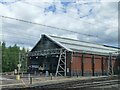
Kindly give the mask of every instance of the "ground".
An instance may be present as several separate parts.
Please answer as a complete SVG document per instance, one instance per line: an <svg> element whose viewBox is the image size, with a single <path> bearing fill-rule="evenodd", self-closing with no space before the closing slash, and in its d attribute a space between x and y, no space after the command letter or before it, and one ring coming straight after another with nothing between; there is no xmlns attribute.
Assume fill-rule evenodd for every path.
<svg viewBox="0 0 120 90"><path fill-rule="evenodd" d="M15 88L24 87L22 88L27 87L41 86L44 85L55 84L59 83L72 81L79 80L85 80L97 78L101 78L99 77L75 77L69 78L71 77L48 77L37 75L31 75L32 79L32 84L30 83L30 79L28 77L29 75L28 74L24 74L20 79L21 80L16 80L16 75L12 75L14 74L10 75L2 75L2 77L0 77L0 81L2 82L0 86L3 88L7 88L5 87L9 88L13 88L14 87ZM112 88L110 87L114 88L116 87L117 88L118 87L117 83L116 85L107 86L99 87L100 88ZM103 77L107 77L105 76L100 76Z"/></svg>

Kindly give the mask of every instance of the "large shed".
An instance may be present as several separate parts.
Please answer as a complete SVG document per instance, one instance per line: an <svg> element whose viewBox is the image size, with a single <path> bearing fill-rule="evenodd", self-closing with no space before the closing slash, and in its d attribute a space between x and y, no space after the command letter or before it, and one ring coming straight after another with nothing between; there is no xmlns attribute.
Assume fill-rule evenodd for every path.
<svg viewBox="0 0 120 90"><path fill-rule="evenodd" d="M55 36L47 35L43 34L45 35L42 35L40 40L38 42L29 53L28 56L28 64L30 73L35 71L38 72L41 70L43 71L41 72L49 71L47 72L51 73L56 76L75 76L75 75L79 76L83 76L92 75L92 76L99 75L110 75L114 74L117 68L117 64L116 60L118 49L118 48L111 47L99 44L82 41L66 38Z"/></svg>

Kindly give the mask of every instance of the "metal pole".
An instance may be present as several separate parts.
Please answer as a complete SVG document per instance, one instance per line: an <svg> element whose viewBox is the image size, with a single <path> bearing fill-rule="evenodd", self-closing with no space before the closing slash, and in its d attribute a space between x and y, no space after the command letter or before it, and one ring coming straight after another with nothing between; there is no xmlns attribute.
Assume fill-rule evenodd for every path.
<svg viewBox="0 0 120 90"><path fill-rule="evenodd" d="M51 81L52 79L52 73L50 73Z"/></svg>
<svg viewBox="0 0 120 90"><path fill-rule="evenodd" d="M82 53L82 63L81 67L82 71L82 76L84 76L84 53Z"/></svg>
<svg viewBox="0 0 120 90"><path fill-rule="evenodd" d="M112 75L112 61L111 63L112 59L112 53L109 53L108 66L108 76L111 75Z"/></svg>
<svg viewBox="0 0 120 90"><path fill-rule="evenodd" d="M28 79L30 82L30 72L28 75Z"/></svg>
<svg viewBox="0 0 120 90"><path fill-rule="evenodd" d="M65 58L64 56L65 62L65 77L66 75L66 69L67 67L66 62L67 64L66 59L66 50L64 51L65 53Z"/></svg>
<svg viewBox="0 0 120 90"><path fill-rule="evenodd" d="M70 74L72 77L73 73L73 68L72 64L73 60L73 52L71 52L71 59L70 64L71 62L70 67Z"/></svg>
<svg viewBox="0 0 120 90"><path fill-rule="evenodd" d="M32 77L30 77L30 84L32 84Z"/></svg>
<svg viewBox="0 0 120 90"><path fill-rule="evenodd" d="M95 76L94 69L95 65L94 58L94 54L92 57L92 76Z"/></svg>
<svg viewBox="0 0 120 90"><path fill-rule="evenodd" d="M104 62L104 57L102 57L101 66L102 75L104 75L104 67L103 60Z"/></svg>
<svg viewBox="0 0 120 90"><path fill-rule="evenodd" d="M18 76L20 72L20 67L19 65L18 67ZM19 64L20 66L20 51L19 53Z"/></svg>
<svg viewBox="0 0 120 90"><path fill-rule="evenodd" d="M0 73L2 73L2 59L3 61L2 53L3 55L2 50L2 45L3 41L2 43L2 36L1 37L0 40L0 45L1 43L0 48ZM0 21L0 31L1 35L2 35L5 35L3 34L2 34L2 30L3 18L1 16ZM0 80L0 84L2 85L2 80ZM2 74L0 74L0 77L2 77ZM1 87L0 87L1 90L3 88Z"/></svg>

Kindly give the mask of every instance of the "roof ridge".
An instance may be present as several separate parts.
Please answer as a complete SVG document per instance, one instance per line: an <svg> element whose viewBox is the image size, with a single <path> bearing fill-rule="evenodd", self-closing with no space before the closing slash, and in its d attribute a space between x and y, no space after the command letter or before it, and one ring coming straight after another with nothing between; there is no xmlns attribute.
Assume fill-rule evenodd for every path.
<svg viewBox="0 0 120 90"><path fill-rule="evenodd" d="M70 40L82 42L94 44L104 46L104 44L92 43L94 42L90 43L92 42L83 41L75 39L64 37L63 37L59 36L61 37L57 36L49 35L49 36L58 38Z"/></svg>

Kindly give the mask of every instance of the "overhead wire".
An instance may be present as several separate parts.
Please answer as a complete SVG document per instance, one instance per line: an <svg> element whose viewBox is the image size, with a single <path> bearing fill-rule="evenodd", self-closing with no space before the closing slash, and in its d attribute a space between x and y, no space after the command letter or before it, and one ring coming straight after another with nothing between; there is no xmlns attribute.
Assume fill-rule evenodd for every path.
<svg viewBox="0 0 120 90"><path fill-rule="evenodd" d="M42 26L55 29L69 32L74 33L75 33L87 36L94 37L98 37L98 36L87 34L74 31L70 30L57 27L46 25L34 22L21 19L11 17L5 16L1 15L3 16L0 15L0 17L5 18L11 19L19 21L28 23Z"/></svg>
<svg viewBox="0 0 120 90"><path fill-rule="evenodd" d="M75 18L75 17L71 16L71 14L68 15L68 14L64 14L65 15L69 16L70 17L76 20L79 21L79 19L82 20L82 22L87 23L87 24L96 25L96 23L88 22L83 20L83 19L80 19L80 18ZM29 2L22 2L22 3L28 4L43 9L44 7L38 6L38 5L35 5ZM87 4L94 4L94 3L98 3L98 2L81 3L80 5L84 5L84 4L87 5ZM99 23L103 23L103 22L101 22L101 21L97 20L97 23L99 22ZM47 4L51 4L49 2L46 2ZM58 14L63 14L59 12L59 13L57 12ZM59 7L59 8L62 8L62 7ZM57 11L60 11L60 10L57 10ZM76 3L75 3L76 4ZM58 6L57 6L58 7ZM72 11L71 11L72 12ZM73 12L74 13L74 12ZM81 12L80 13L81 13ZM83 13L82 13L83 14Z"/></svg>
<svg viewBox="0 0 120 90"><path fill-rule="evenodd" d="M65 31L69 31L70 32L79 34L91 37L95 37L100 39L100 37L94 35L86 34L78 32L72 31L66 29L62 29L64 32ZM56 29L61 30L61 29L61 28L51 26L45 25L42 24L42 27L43 26ZM38 26L38 23L36 23L32 22L32 23L30 21L26 22L29 23L28 22L32 24L37 24ZM25 22L27 21L25 20L18 20L21 21ZM93 25L95 24L92 23L88 23ZM76 20L78 20L77 17ZM106 28L109 29L111 28ZM5 16L5 18L6 18L6 17ZM7 16L7 18L8 18L8 17ZM10 18L9 17L9 19L10 19ZM12 17L12 19L13 19L13 18ZM15 18L14 19L15 21ZM16 18L16 20L17 20L17 19ZM102 39L103 39L103 38L102 37ZM41 24L40 24L40 25L41 25Z"/></svg>
<svg viewBox="0 0 120 90"><path fill-rule="evenodd" d="M19 1L23 3L31 5L42 9L45 8L31 3L29 2L24 1L26 0L16 0L15 2ZM78 1L79 5L87 5L96 3L97 4L101 1L99 0L98 1L92 2L85 2L87 1L80 3ZM96 25L96 23L93 23L85 21L82 19L79 18L81 20L82 20L82 22L93 25ZM78 21L79 21L78 18L73 17L72 15L71 17L69 13L69 17L73 18ZM104 23L98 20L96 20L98 24L98 21L100 23ZM46 2L44 3L51 4L50 2ZM73 3L71 4L75 4L77 3ZM11 2L10 4L12 4ZM106 26L108 26L107 24ZM56 3L56 2L55 1L55 3ZM58 7L58 6L57 5L57 7ZM60 6L60 8L61 8L61 7ZM60 10L59 9L59 11L60 11ZM66 15L66 14L65 13L65 15ZM68 15L67 14L67 16L68 16Z"/></svg>
<svg viewBox="0 0 120 90"><path fill-rule="evenodd" d="M19 0L23 3L28 4L42 9L45 8L37 5L31 4L33 3L22 1L24 0ZM90 4L97 3L99 2L87 2L79 4L81 5L86 4L84 5ZM81 19L82 21L88 24L92 24L93 26L93 23L84 21L85 20ZM78 18L76 18L72 16L71 17L69 13L69 17L70 17L78 21L79 21ZM49 2L45 2L45 3L50 4ZM59 8L61 8L60 6ZM60 11L59 9L58 11ZM58 6L57 5L57 7L58 7ZM65 13L65 15L66 15L66 14ZM68 15L67 14L67 16L68 16ZM79 19L80 19L80 18L79 17ZM95 24L94 23L94 25L95 25Z"/></svg>
<svg viewBox="0 0 120 90"><path fill-rule="evenodd" d="M84 20L82 19L79 20L83 20L81 21L88 24L91 24L92 26L92 28L97 25L95 24L97 23L86 22L88 21L82 21ZM102 27L107 30L113 28L113 27L110 27L109 24L107 24L103 26ZM101 39L105 41L107 41L103 39L105 38L97 35L95 37L99 39ZM78 21L79 19L74 17L70 16L70 13L69 16L70 17ZM98 23L97 24L101 23L99 24L104 23L98 20L94 20ZM28 2L26 2L26 4L31 4L29 5L37 6ZM81 5L85 4L89 4L87 3L82 3ZM90 4L94 4L93 3L93 2L89 2ZM47 4L51 4L49 3L47 2ZM99 3L98 2L94 2L95 3ZM41 6L40 8L42 8ZM55 3L54 2L54 4L55 4ZM101 8L101 5L100 6ZM65 15L66 15L66 14L65 13ZM115 28L116 27L114 27L114 28Z"/></svg>
<svg viewBox="0 0 120 90"><path fill-rule="evenodd" d="M7 32L8 34L12 34L12 33L22 37L28 37L29 39L32 39L32 38L36 40L38 40L40 38L40 35L39 34L43 34L43 31L45 31L48 30L48 28L44 29L41 28L41 25L40 28L34 30L39 30L39 32L37 33L36 34L35 33L29 33L33 31L29 31L29 29L28 28L26 29L26 27L24 25L22 26L19 24L20 26L17 26L17 27L22 27L22 29L18 29L16 30L16 29L10 29L8 30L8 29L7 30L5 26L3 26L4 32ZM18 24L13 24L13 23L10 23L5 21L5 22L3 22L4 24L3 25L5 24L5 25L8 24L9 25L15 26L18 25ZM50 31L51 30L53 31L53 29L49 29L50 32L52 32ZM27 30L28 32L24 32L25 30ZM27 26L30 26L26 24ZM31 27L30 28L31 29ZM24 27L25 27L25 28ZM23 28L24 28L24 29ZM35 34L35 35L34 35Z"/></svg>
<svg viewBox="0 0 120 90"><path fill-rule="evenodd" d="M73 17L71 14L67 15L69 14L64 14L65 15L74 19L78 21L79 21L82 20L83 22L88 24L95 25L95 23L88 22L83 20L83 19ZM23 3L31 5L42 9L45 8L37 5L32 4L29 2L21 2ZM64 13L60 12L57 12L57 14L62 14ZM88 4L86 3L83 3L80 5L84 4ZM51 3L46 2L49 4ZM61 10L56 10L59 11ZM61 8L60 6L59 8ZM57 5L57 7L58 7L58 6ZM72 11L71 10L71 12L72 12ZM73 13L74 13L74 12L73 11ZM80 20L79 20L79 19L80 19Z"/></svg>
<svg viewBox="0 0 120 90"><path fill-rule="evenodd" d="M96 21L98 25L99 24L103 23L103 21L96 20L94 21L95 23L85 21L85 20L79 18L74 18L76 17L71 16L71 14L67 15L69 14L64 14L65 15L72 18L77 21L81 22L81 21L81 19L83 23L89 24L93 26L92 27L93 29L95 25L96 27ZM39 8L43 9L43 7L37 6L29 2L21 2L24 3L28 4L34 6L35 6ZM108 25L110 24L105 23L107 24L101 27L105 27L103 28L106 29L106 30L112 28ZM99 2L89 2L90 4L97 3ZM80 5L85 4L89 4L87 3L83 3ZM60 13L56 12L59 14L63 14L62 13L58 12ZM49 4L51 3L46 2ZM60 11L59 9L58 11ZM100 6L101 6L101 5L100 4ZM58 7L58 6L57 5L57 7ZM72 12L72 11L71 10L71 12ZM79 19L80 19L80 20L79 21ZM98 36L97 35L97 37L98 37ZM99 36L99 38L100 38L100 37Z"/></svg>
<svg viewBox="0 0 120 90"><path fill-rule="evenodd" d="M82 34L77 32L72 31L64 29L54 27L45 25L43 24L35 23L33 22L20 19L9 17L3 16L1 17L11 19L24 22L37 25L43 26L56 29L64 31L68 31L72 33L80 34ZM95 36L87 34L83 34L81 35L85 35L91 37L95 37L99 39L101 39L105 41L107 41L103 38L99 38L98 36Z"/></svg>

